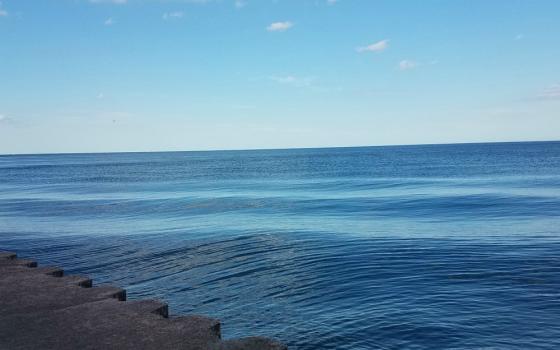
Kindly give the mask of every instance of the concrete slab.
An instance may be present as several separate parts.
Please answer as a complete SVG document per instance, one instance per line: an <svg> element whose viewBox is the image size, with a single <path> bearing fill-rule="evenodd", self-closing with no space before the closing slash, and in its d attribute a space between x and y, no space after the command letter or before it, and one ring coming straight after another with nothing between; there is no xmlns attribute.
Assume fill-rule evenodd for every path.
<svg viewBox="0 0 560 350"><path fill-rule="evenodd" d="M205 316L192 315L168 318L168 305L156 300L125 301L127 293L122 289L109 286L92 287L91 279L81 276L64 276L62 269L36 267L32 260L18 260L14 253L0 252L0 349L136 349L251 350L285 350L285 346L268 338L254 337L224 341L221 340L219 321Z"/></svg>

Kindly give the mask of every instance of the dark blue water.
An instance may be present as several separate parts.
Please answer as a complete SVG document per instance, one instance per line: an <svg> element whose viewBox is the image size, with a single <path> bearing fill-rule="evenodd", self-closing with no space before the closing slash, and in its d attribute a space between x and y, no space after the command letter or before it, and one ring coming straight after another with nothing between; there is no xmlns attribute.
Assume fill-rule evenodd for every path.
<svg viewBox="0 0 560 350"><path fill-rule="evenodd" d="M38 259L41 263L64 266L69 273L87 273L98 282L110 282L127 288L130 298L163 298L175 313L201 313L222 319L225 338L258 334L276 337L296 349L560 349L560 142L254 151L0 156L0 248Z"/></svg>

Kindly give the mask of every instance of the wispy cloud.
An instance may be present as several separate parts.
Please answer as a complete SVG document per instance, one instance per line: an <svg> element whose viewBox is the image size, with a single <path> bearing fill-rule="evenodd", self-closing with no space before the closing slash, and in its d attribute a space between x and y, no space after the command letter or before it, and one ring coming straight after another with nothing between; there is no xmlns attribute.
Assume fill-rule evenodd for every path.
<svg viewBox="0 0 560 350"><path fill-rule="evenodd" d="M337 0L326 0L326 3L329 5L333 5L337 3L339 1Z"/></svg>
<svg viewBox="0 0 560 350"><path fill-rule="evenodd" d="M104 21L104 25L109 26L113 25L114 23L115 25L115 20L112 18L108 18Z"/></svg>
<svg viewBox="0 0 560 350"><path fill-rule="evenodd" d="M223 1L221 0L142 0L145 2L149 2L150 1L156 3L156 2L165 3L181 3L186 4L203 5L211 3L219 3ZM133 0L138 2L143 1L141 0Z"/></svg>
<svg viewBox="0 0 560 350"><path fill-rule="evenodd" d="M13 121L13 119L5 115L1 114L0 115L0 124L7 123L9 123Z"/></svg>
<svg viewBox="0 0 560 350"><path fill-rule="evenodd" d="M367 52L378 52L376 53L382 52L388 48L389 39L385 39L366 46L359 47L355 50L360 53Z"/></svg>
<svg viewBox="0 0 560 350"><path fill-rule="evenodd" d="M294 83L297 79L296 77L292 76L271 76L270 79L279 83Z"/></svg>
<svg viewBox="0 0 560 350"><path fill-rule="evenodd" d="M238 110L254 110L258 107L254 105L248 105L236 104L231 106L231 109Z"/></svg>
<svg viewBox="0 0 560 350"><path fill-rule="evenodd" d="M416 62L411 60L408 60L404 59L406 60L401 60L398 65L399 70L403 71L408 70L410 70L418 67L420 65Z"/></svg>
<svg viewBox="0 0 560 350"><path fill-rule="evenodd" d="M172 12L167 12L162 15L162 18L165 20L175 19L179 19L184 17L184 13L181 11L176 11Z"/></svg>
<svg viewBox="0 0 560 350"><path fill-rule="evenodd" d="M237 0L234 2L234 6L239 9L245 7L247 4L247 2L243 0Z"/></svg>
<svg viewBox="0 0 560 350"><path fill-rule="evenodd" d="M8 16L8 12L7 11L3 9L3 5L1 1L0 2L0 17L4 17Z"/></svg>
<svg viewBox="0 0 560 350"><path fill-rule="evenodd" d="M282 32L287 30L293 27L294 24L293 23L289 21L284 21L286 22L275 22L270 24L266 29L267 31L274 32Z"/></svg>
<svg viewBox="0 0 560 350"><path fill-rule="evenodd" d="M517 41L520 40L524 39L525 37L523 34L519 34L515 36L514 39L515 40Z"/></svg>
<svg viewBox="0 0 560 350"><path fill-rule="evenodd" d="M541 92L538 97L541 99L560 99L560 84L552 84Z"/></svg>
<svg viewBox="0 0 560 350"><path fill-rule="evenodd" d="M302 87L310 86L313 82L316 79L312 77L299 77L291 75L287 75L283 76L270 76L269 79L277 83L287 85Z"/></svg>
<svg viewBox="0 0 560 350"><path fill-rule="evenodd" d="M90 3L102 3L119 4L126 4L127 2L127 0L89 0Z"/></svg>

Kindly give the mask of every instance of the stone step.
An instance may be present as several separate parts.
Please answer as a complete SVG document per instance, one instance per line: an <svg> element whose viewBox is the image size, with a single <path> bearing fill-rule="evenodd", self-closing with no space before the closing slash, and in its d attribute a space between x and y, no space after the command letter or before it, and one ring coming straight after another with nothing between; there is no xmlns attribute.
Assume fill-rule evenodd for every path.
<svg viewBox="0 0 560 350"><path fill-rule="evenodd" d="M170 318L167 304L154 300L126 301L126 293L124 289L107 286L92 287L92 280L82 276L65 276L62 269L54 267L39 267L30 260L20 260L12 253L0 253L0 349L159 349L226 350L286 350L285 346L271 339L260 337L253 337L222 341L220 321L205 316L191 315Z"/></svg>

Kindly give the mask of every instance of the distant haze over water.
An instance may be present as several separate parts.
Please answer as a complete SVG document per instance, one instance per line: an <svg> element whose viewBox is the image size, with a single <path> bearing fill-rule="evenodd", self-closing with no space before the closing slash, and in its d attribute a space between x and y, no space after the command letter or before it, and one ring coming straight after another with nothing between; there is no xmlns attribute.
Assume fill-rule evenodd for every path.
<svg viewBox="0 0 560 350"><path fill-rule="evenodd" d="M560 142L505 143L242 151L28 155L0 156L0 249L17 251L21 256L64 267L67 272L89 274L97 282L109 282L126 288L130 298L159 298L168 301L172 314L199 313L222 319L224 336L266 335L276 337L294 349L560 349Z"/></svg>

